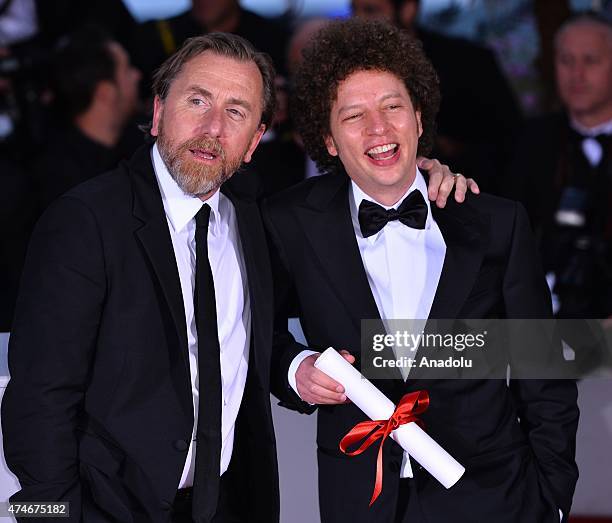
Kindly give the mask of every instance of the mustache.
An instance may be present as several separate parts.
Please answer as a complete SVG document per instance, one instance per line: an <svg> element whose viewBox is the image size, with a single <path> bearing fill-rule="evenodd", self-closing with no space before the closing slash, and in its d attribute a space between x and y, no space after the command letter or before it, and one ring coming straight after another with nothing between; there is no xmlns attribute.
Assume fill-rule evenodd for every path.
<svg viewBox="0 0 612 523"><path fill-rule="evenodd" d="M225 151L218 139L205 136L193 138L181 144L178 151L180 153L194 149L199 149L208 151L220 157L224 162L226 155Z"/></svg>

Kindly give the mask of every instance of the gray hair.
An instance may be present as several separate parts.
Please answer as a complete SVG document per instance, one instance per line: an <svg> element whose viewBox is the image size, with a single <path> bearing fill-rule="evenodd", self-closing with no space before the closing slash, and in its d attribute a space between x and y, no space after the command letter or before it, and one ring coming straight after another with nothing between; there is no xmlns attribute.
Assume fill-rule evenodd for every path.
<svg viewBox="0 0 612 523"><path fill-rule="evenodd" d="M273 117L276 104L276 98L274 82L275 78L275 71L270 57L266 54L258 51L245 39L236 34L220 33L212 33L187 39L179 50L167 59L156 71L153 76L153 95L165 100L173 82L180 73L184 65L192 59L208 51L243 62L253 61L258 68L263 80L262 113L260 123L269 127ZM145 132L150 132L151 126L142 127Z"/></svg>

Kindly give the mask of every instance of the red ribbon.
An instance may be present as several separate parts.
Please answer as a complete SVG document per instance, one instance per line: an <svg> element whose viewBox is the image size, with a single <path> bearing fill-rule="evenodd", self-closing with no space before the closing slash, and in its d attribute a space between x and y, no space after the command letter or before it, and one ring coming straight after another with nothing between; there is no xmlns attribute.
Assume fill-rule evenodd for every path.
<svg viewBox="0 0 612 523"><path fill-rule="evenodd" d="M376 480L372 497L369 506L373 504L382 491L383 472L382 453L384 442L391 432L406 423L415 422L423 429L424 423L417 416L426 411L429 405L429 396L427 391L422 390L409 393L403 396L389 420L376 420L361 422L351 429L340 441L339 447L342 452L349 456L355 456L361 454L377 440L381 438L377 460ZM347 449L362 440L364 440L356 450L348 451Z"/></svg>

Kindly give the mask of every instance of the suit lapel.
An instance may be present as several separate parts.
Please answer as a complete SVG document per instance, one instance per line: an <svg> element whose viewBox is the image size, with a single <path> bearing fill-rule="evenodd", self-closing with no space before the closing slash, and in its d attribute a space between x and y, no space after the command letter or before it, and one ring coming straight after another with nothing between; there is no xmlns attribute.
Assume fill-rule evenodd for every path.
<svg viewBox="0 0 612 523"><path fill-rule="evenodd" d="M351 218L348 189L349 177L338 174L321 179L321 183L315 185L304 206L296 208L297 216L317 258L321 271L326 277L330 286L335 292L350 318L362 343L361 351L365 354L372 354L372 349L362 330L361 320L380 320L375 332L385 332L379 311L372 293L360 253ZM383 374L388 378L401 378L399 371L394 368L387 368ZM380 355L384 358L393 359L393 351L386 347ZM375 383L385 391L391 382L387 379ZM361 355L357 354L357 365L361 368Z"/></svg>
<svg viewBox="0 0 612 523"><path fill-rule="evenodd" d="M152 165L149 146L139 149L130 162L129 167L134 191L133 214L140 223L140 227L134 232L140 242L154 271L169 308L172 319L178 338L182 365L188 378L190 376L185 313L178 270L161 196ZM184 391L187 395L189 410L193 412L190 387L190 379L186 379Z"/></svg>
<svg viewBox="0 0 612 523"><path fill-rule="evenodd" d="M484 255L487 225L483 218L473 210L468 202L458 204L451 195L445 208L441 210L432 203L431 212L443 236L446 246L446 252L441 274L429 315L429 320L444 319L454 319L458 317L477 278ZM435 389L436 380L422 378L428 371L417 367L411 369L407 382L399 390L399 396L407 390L414 390L419 388ZM428 322L425 329L428 332L436 331L435 322ZM420 361L421 346L412 357ZM459 371L455 377L460 377Z"/></svg>
<svg viewBox="0 0 612 523"><path fill-rule="evenodd" d="M265 235L257 203L252 194L244 194L248 192L240 189L249 189L245 179L246 173L238 173L222 186L222 193L229 198L235 208L239 233L247 276L251 309L253 341L257 349L251 356L262 380L266 384L269 374L269 364L270 358L273 314L272 309L272 280L266 246L264 242Z"/></svg>
<svg viewBox="0 0 612 523"><path fill-rule="evenodd" d="M485 229L486 225L467 202L458 205L451 197L445 209L440 209L432 205L432 214L441 231L446 244L446 252L442 272L430 312L429 318L435 319L456 318L468 296L478 275L484 254Z"/></svg>
<svg viewBox="0 0 612 523"><path fill-rule="evenodd" d="M361 329L361 319L380 319L380 315L370 288L359 250L352 223L348 195L348 177L341 174L327 177L324 183L314 185L305 206L296 208L297 216L318 260L322 271L328 279L331 287L335 290L339 300L343 303L357 330Z"/></svg>

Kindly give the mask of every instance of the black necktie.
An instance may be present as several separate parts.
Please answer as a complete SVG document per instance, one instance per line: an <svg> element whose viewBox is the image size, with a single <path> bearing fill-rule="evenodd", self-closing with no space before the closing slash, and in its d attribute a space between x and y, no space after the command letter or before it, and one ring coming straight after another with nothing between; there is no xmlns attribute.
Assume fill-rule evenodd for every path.
<svg viewBox="0 0 612 523"><path fill-rule="evenodd" d="M199 402L196 441L196 453L193 492L192 513L194 520L198 523L210 522L216 511L219 493L221 442L221 417L222 401L220 355L220 349L218 335L214 282L208 257L207 240L209 219L211 208L205 203L196 215L196 264L194 302L194 312L196 321L198 345Z"/></svg>
<svg viewBox="0 0 612 523"><path fill-rule="evenodd" d="M408 195L401 204L398 209L391 209L387 210L376 203L363 199L359 207L358 217L362 234L364 238L374 235L382 229L389 221L398 220L405 225L417 229L424 229L428 211L426 203L420 191L416 190Z"/></svg>

